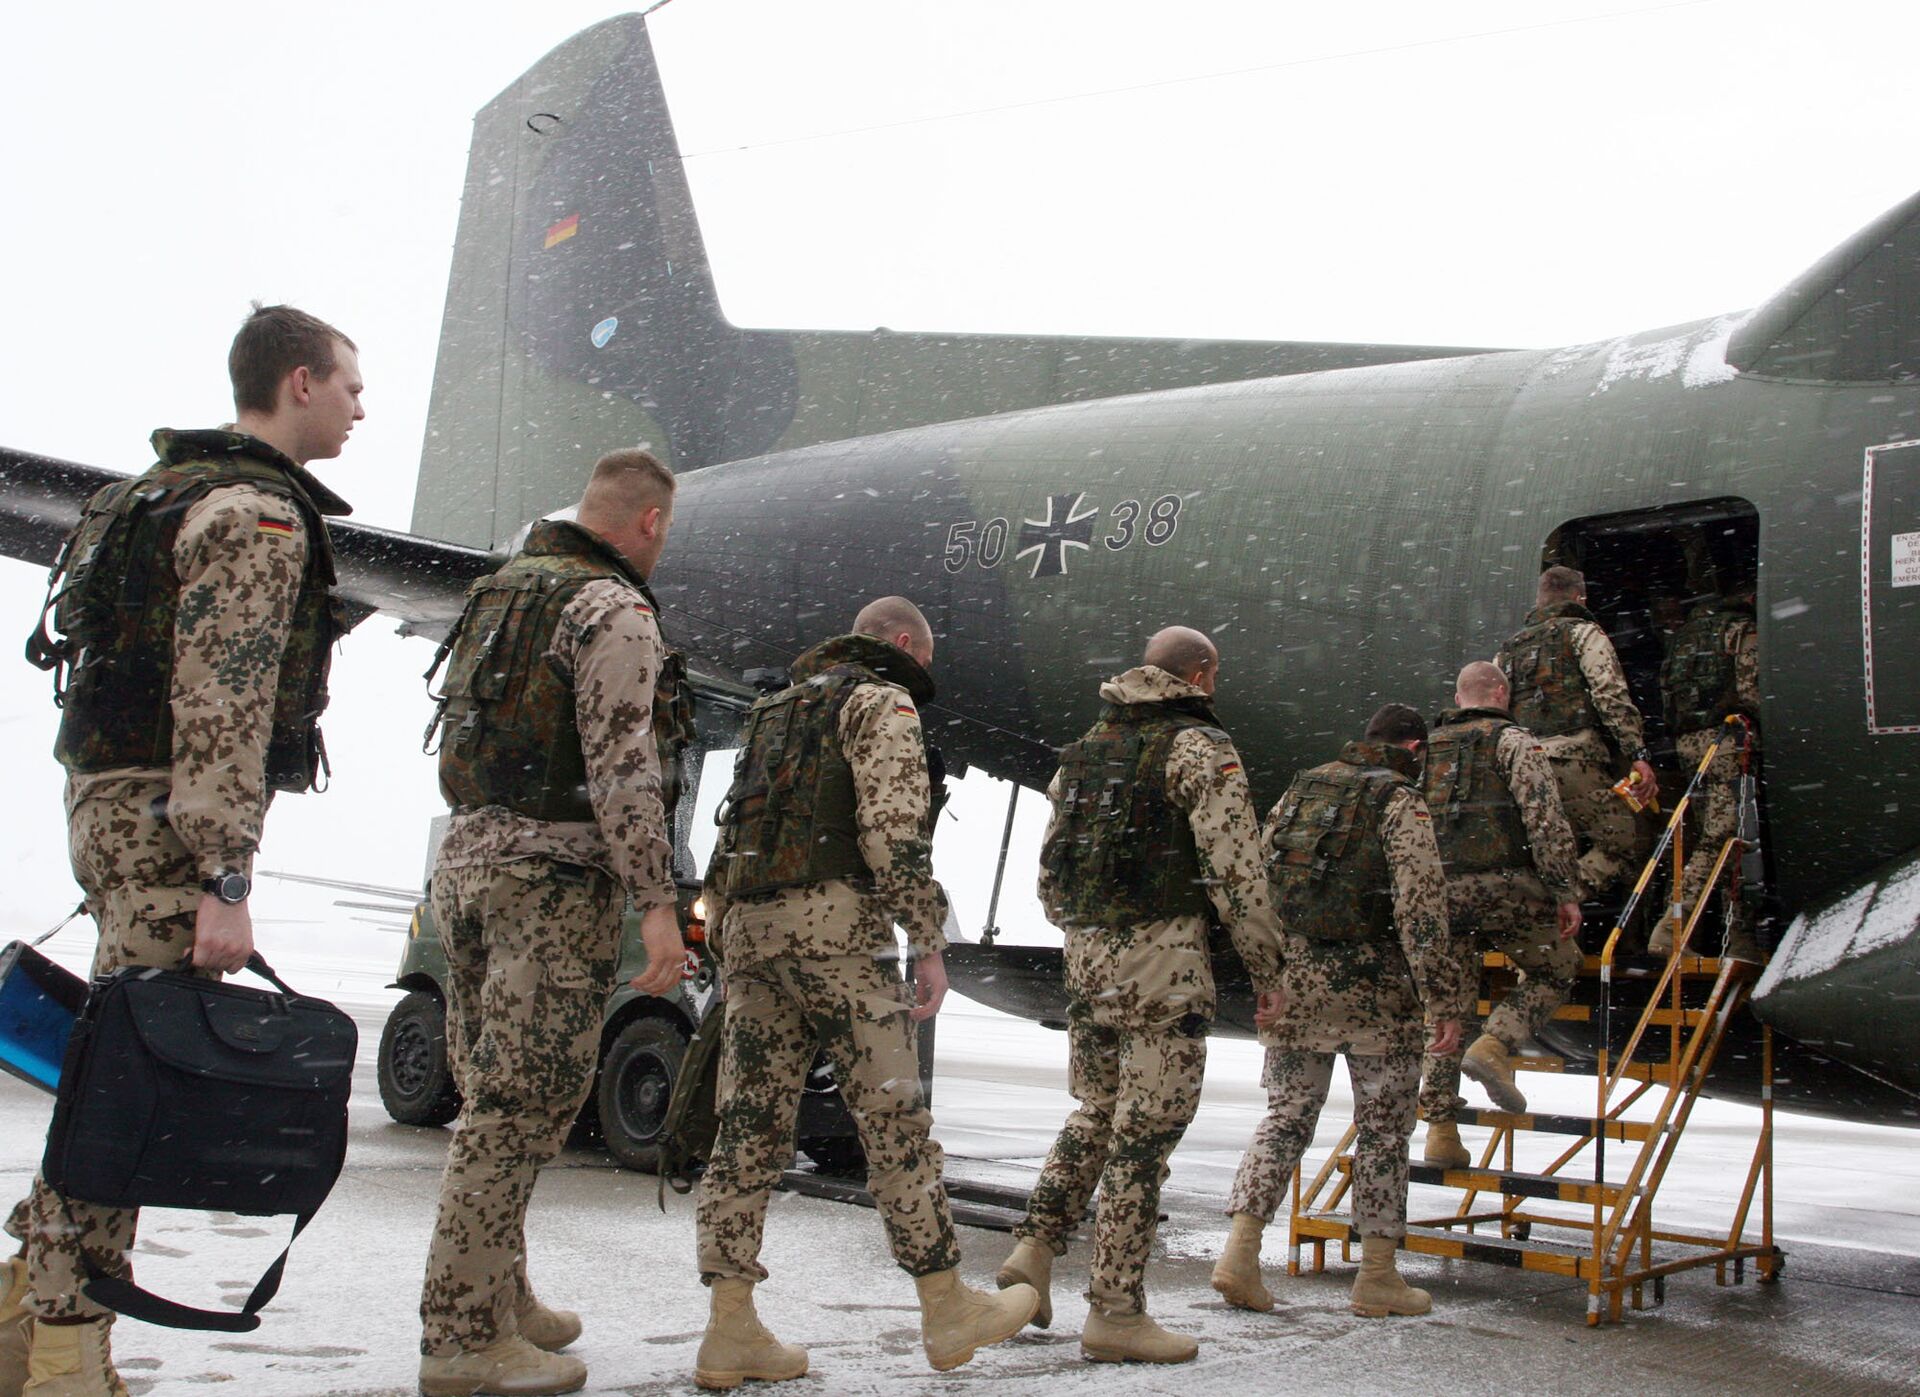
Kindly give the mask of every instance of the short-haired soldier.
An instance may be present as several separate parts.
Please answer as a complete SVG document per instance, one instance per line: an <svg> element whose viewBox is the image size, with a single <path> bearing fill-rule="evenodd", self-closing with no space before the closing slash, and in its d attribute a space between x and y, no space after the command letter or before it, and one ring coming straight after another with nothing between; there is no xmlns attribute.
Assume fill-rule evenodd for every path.
<svg viewBox="0 0 1920 1397"><path fill-rule="evenodd" d="M334 327L292 307L255 305L231 344L229 366L237 417L229 427L154 432L155 466L90 498L55 567L48 609L60 640L41 628L29 642L29 655L55 672L64 711L54 753L68 771L65 798L73 870L99 931L94 975L129 966L176 967L187 957L197 973L217 975L242 969L254 949L249 899L252 863L273 794L311 790L325 757L318 730L333 643L345 629L329 600L335 572L325 518L349 513L348 505L305 469L309 462L337 457L364 410L356 347ZM85 1296L82 1253L103 1272L128 1277L138 1211L63 1200L38 1178L7 1226L26 1245L0 1289L0 1393L123 1394L107 1345L111 1315Z"/></svg>
<svg viewBox="0 0 1920 1397"><path fill-rule="evenodd" d="M1040 1301L1030 1288L989 1295L966 1285L922 1086L913 1024L936 1013L948 985L943 960L949 899L931 871L932 823L945 792L932 789L919 707L933 697L934 635L924 615L905 597L882 597L860 610L849 633L826 640L791 663L791 685L760 700L748 714L707 880L709 928L717 926L726 998L716 1110L720 1124L697 1202L698 1268L711 1293L709 1321L696 1358L696 1382L709 1389L797 1378L808 1372L807 1350L776 1339L757 1318L752 1289L769 1275L759 1260L770 1191L791 1160L801 1091L817 1048L827 1052L866 1154L869 1186L895 1262L915 1280L925 1357L936 1370L949 1370L1022 1329ZM917 960L912 996L897 969L896 923L905 930Z"/></svg>
<svg viewBox="0 0 1920 1397"><path fill-rule="evenodd" d="M1645 803L1657 792L1657 781L1644 740L1643 724L1612 643L1589 608L1584 574L1559 564L1544 570L1538 580L1535 605L1520 629L1504 643L1494 661L1509 681L1513 719L1538 737L1553 769L1565 814L1584 844L1579 863L1581 890L1586 897L1601 896L1631 872L1638 834L1634 814L1611 790L1619 761L1629 763L1633 798Z"/></svg>
<svg viewBox="0 0 1920 1397"><path fill-rule="evenodd" d="M1234 1232L1212 1284L1234 1306L1265 1311L1273 1306L1257 1268L1261 1230L1283 1204L1288 1180L1312 1136L1328 1092L1335 1054L1346 1055L1354 1096L1353 1212L1363 1257L1349 1300L1354 1313L1372 1317L1426 1313L1429 1293L1407 1285L1395 1268L1394 1253L1406 1229L1409 1140L1415 1120L1423 1038L1430 1053L1454 1052L1471 993L1449 940L1444 875L1427 808L1416 783L1426 724L1412 708L1389 703L1374 713L1361 740L1347 743L1335 761L1298 773L1265 822L1263 842L1286 954L1280 989L1258 996L1255 1018L1266 1052L1262 1081L1269 1103L1228 1194Z"/></svg>
<svg viewBox="0 0 1920 1397"><path fill-rule="evenodd" d="M1467 1074L1485 1087L1501 1110L1524 1112L1527 1102L1514 1080L1509 1056L1566 1001L1580 964L1576 845L1549 765L1537 738L1511 720L1506 679L1493 664L1479 660L1464 667L1457 678L1454 707L1429 734L1422 783L1447 877L1449 921L1468 983L1477 985L1483 952L1501 952L1520 972L1520 982L1492 1011L1479 1038L1465 1052ZM1420 1112L1428 1123L1424 1162L1449 1169L1471 1162L1458 1134L1460 1052L1428 1055L1423 1070Z"/></svg>
<svg viewBox="0 0 1920 1397"><path fill-rule="evenodd" d="M464 1103L448 1153L423 1289L420 1388L429 1397L572 1392L585 1383L586 1365L562 1350L582 1332L578 1316L543 1305L529 1283L524 1219L539 1169L555 1156L591 1085L604 1005L616 982L624 906L638 910L648 963L633 984L644 993L661 995L680 981L684 960L661 784L659 729L672 697L660 680L669 661L647 582L668 539L676 490L672 472L645 450L612 451L597 461L572 521L540 520L505 567L475 583L442 652L446 670L437 718L440 785L452 813L430 880L431 906L448 965L448 1049Z"/></svg>

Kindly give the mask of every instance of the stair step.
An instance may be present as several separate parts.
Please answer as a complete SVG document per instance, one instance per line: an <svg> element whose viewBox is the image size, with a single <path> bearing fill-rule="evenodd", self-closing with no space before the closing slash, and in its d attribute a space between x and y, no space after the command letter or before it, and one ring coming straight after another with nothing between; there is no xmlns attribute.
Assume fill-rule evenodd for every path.
<svg viewBox="0 0 1920 1397"><path fill-rule="evenodd" d="M1591 1258L1591 1248L1567 1243L1503 1237L1494 1232L1468 1232L1463 1229L1409 1226L1402 1242L1402 1249L1419 1254L1461 1259L1574 1277L1582 1276ZM1359 1244L1362 1236L1350 1215L1337 1213L1302 1216L1296 1223L1298 1235Z"/></svg>
<svg viewBox="0 0 1920 1397"><path fill-rule="evenodd" d="M1664 1007L1647 1012L1645 1016L1651 1025L1667 1027L1673 1026L1694 1027L1700 1022L1704 1011L1699 1009L1682 1009L1678 1011ZM1589 1005L1566 1004L1554 1010L1550 1017L1554 1021L1591 1023L1598 1017L1597 1011ZM1476 1014L1482 1021L1488 1017L1496 1001L1482 998L1476 1002ZM1616 1019L1630 1024L1642 1017L1639 1012L1629 1009L1616 1010Z"/></svg>
<svg viewBox="0 0 1920 1397"><path fill-rule="evenodd" d="M1507 1060L1510 1067L1516 1071L1593 1076L1596 1072L1596 1063L1591 1060L1574 1060L1548 1055L1510 1055ZM1636 1062L1628 1064L1621 1076L1626 1080L1663 1083L1670 1083L1673 1078L1672 1065L1666 1062Z"/></svg>
<svg viewBox="0 0 1920 1397"><path fill-rule="evenodd" d="M1667 958L1663 956L1616 953L1613 976L1619 980L1657 978L1665 969ZM1679 970L1682 977L1701 977L1709 979L1718 976L1722 960L1717 956L1687 954L1680 959ZM1498 952L1485 952L1482 957L1484 969L1518 973L1518 969L1510 959ZM1598 977L1600 969L1600 957L1595 954L1583 954L1579 975L1588 978Z"/></svg>
<svg viewBox="0 0 1920 1397"><path fill-rule="evenodd" d="M1409 1164L1410 1182L1512 1196L1539 1198L1586 1204L1614 1202L1621 1195L1620 1185L1567 1176L1474 1168L1448 1169L1415 1162ZM1341 1155L1336 1164L1342 1172L1352 1172L1352 1155Z"/></svg>
<svg viewBox="0 0 1920 1397"><path fill-rule="evenodd" d="M1509 1113L1491 1109L1464 1107L1457 1112L1457 1124L1576 1136L1588 1136L1594 1132L1594 1118L1570 1115L1538 1113ZM1645 1141L1653 1136L1655 1128L1651 1122L1627 1120L1610 1120L1605 1123L1605 1139L1622 1141Z"/></svg>

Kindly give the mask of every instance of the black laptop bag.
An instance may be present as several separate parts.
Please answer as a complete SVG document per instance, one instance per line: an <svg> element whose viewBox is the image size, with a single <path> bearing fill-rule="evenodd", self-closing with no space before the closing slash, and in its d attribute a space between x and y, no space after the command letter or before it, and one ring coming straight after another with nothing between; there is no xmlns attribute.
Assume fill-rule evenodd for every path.
<svg viewBox="0 0 1920 1397"><path fill-rule="evenodd" d="M343 1166L347 1137L347 1106L358 1033L353 1020L329 1002L297 995L255 954L247 967L276 985L275 992L152 968L127 968L97 979L69 1040L41 1171L49 1185L66 1198L116 1207L172 1207L252 1215L295 1214L295 1239L326 1199ZM246 1332L259 1326L258 1311L278 1290L287 1255L283 1250L239 1312L196 1309L153 1295L127 1280L104 1274L83 1254L89 1298L124 1315L171 1327Z"/></svg>

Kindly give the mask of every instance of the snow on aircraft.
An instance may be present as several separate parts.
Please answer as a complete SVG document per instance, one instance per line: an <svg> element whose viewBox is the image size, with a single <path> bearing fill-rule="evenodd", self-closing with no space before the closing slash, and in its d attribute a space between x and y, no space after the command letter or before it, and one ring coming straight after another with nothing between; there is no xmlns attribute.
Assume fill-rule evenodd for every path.
<svg viewBox="0 0 1920 1397"><path fill-rule="evenodd" d="M589 28L549 54L477 115L411 535L344 523L336 531L345 596L427 635L445 632L470 578L490 569L528 521L570 503L602 449L649 442L683 475L673 548L656 579L670 639L688 651L714 705L707 740L723 741L748 671L782 666L875 595L897 591L922 604L941 638L931 730L950 760L1033 786L1094 713L1097 680L1133 661L1145 634L1178 621L1213 634L1228 663L1219 703L1264 805L1294 768L1323 760L1385 699L1438 709L1461 662L1489 655L1527 610L1543 563L1582 565L1648 713L1659 652L1648 614L1713 577L1758 576L1768 893L1785 935L1752 1005L1780 1034L1777 1099L1798 1108L1903 1125L1920 1115L1920 666L1920 195L1887 212L1754 311L1565 349L1497 352L1454 347L741 330L721 313L644 21L629 15ZM0 448L0 550L45 563L107 471ZM953 978L974 996L1046 1022L1060 1017L1059 951L1044 947L957 947ZM1222 964L1223 1032L1251 1032L1251 999L1237 966ZM1740 1096L1754 1054L1730 1053L1714 1087Z"/></svg>

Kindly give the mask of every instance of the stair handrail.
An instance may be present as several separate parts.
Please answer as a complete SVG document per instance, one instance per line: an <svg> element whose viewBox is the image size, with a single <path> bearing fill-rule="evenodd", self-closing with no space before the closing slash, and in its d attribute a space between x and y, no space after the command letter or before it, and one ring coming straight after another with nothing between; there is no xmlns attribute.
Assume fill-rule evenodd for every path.
<svg viewBox="0 0 1920 1397"><path fill-rule="evenodd" d="M1708 769L1727 740L1738 739L1743 753L1750 749L1753 725L1742 713L1729 714L1697 764L1684 792L1675 804L1660 837L1613 924L1600 956L1601 1017L1596 1068L1598 1102L1595 1119L1605 1118L1613 1090L1624 1077L1652 1015L1669 989L1698 918L1728 864L1733 847L1741 842L1737 832L1725 842L1697 898L1693 914L1676 933L1661 978L1649 998L1627 1046L1610 1072L1613 971L1620 941L1670 847L1678 852L1684 845L1683 822ZM1596 1183L1604 1179L1604 1132L1597 1132L1595 1166ZM1683 871L1676 866L1671 901L1677 906Z"/></svg>

